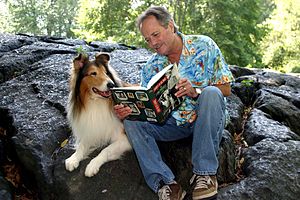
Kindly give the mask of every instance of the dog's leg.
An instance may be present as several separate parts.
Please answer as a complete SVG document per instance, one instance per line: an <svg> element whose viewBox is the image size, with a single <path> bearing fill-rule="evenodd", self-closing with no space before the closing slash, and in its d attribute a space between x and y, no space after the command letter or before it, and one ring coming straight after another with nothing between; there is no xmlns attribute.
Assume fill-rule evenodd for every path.
<svg viewBox="0 0 300 200"><path fill-rule="evenodd" d="M91 177L97 174L100 168L104 163L114 160L119 159L124 152L130 150L131 148L131 146L126 136L127 135L122 134L120 138L112 143L101 151L98 155L98 156L91 160L89 164L87 166L85 172L85 176L90 177Z"/></svg>
<svg viewBox="0 0 300 200"><path fill-rule="evenodd" d="M76 150L70 157L65 160L65 166L68 171L72 171L78 167L79 166L79 162L85 158L90 152L90 149L85 146L81 143L80 143Z"/></svg>

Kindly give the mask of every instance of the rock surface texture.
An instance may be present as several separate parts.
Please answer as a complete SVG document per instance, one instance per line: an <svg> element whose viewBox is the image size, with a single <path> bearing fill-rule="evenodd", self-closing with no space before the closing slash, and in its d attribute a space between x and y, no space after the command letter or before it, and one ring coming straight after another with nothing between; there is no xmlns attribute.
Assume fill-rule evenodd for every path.
<svg viewBox="0 0 300 200"><path fill-rule="evenodd" d="M139 49L118 44L98 42L87 43L82 40L48 37L35 37L24 35L18 35L0 34L0 128L6 131L5 137L1 135L0 146L0 160L1 166L7 153L13 154L26 172L22 177L36 187L38 199L47 200L57 199L72 200L94 200L98 199L111 200L148 200L157 199L156 195L147 187L142 175L133 151L126 153L121 160L113 161L105 164L96 176L89 178L84 177L85 167L93 155L82 162L77 170L71 172L65 171L64 160L74 152L72 135L66 119L66 108L68 93L68 82L71 63L79 50L85 50L92 58L98 52L108 52L111 56L111 65L118 73L123 80L132 83L139 83L139 70L149 57L151 53L144 49ZM219 155L220 166L218 172L218 178L220 185L218 199L235 199L239 200L248 199L288 199L295 200L300 198L300 77L259 70L251 70L234 66L230 66L236 80L232 87L232 95L227 98L227 107L230 117L230 121L224 132ZM188 183L191 176L191 138L174 142L159 143L163 156L176 175L178 180L188 192L186 200L191 199L191 191ZM13 199L13 188L0 171L0 199ZM65 140L69 141L67 145L63 145ZM101 150L97 149L94 155Z"/></svg>

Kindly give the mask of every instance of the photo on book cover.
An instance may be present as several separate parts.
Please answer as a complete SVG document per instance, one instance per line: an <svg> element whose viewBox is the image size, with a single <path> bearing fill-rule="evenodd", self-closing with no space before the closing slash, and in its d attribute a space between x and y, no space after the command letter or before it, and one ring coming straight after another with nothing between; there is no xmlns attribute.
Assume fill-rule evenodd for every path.
<svg viewBox="0 0 300 200"><path fill-rule="evenodd" d="M137 99L141 101L149 101L149 97L148 97L147 93L146 93L142 91L136 91L135 94Z"/></svg>
<svg viewBox="0 0 300 200"><path fill-rule="evenodd" d="M130 107L132 111L132 113L130 114L135 115L140 115L140 111L136 105L135 103L131 102L123 102L123 105L126 106Z"/></svg>
<svg viewBox="0 0 300 200"><path fill-rule="evenodd" d="M124 101L128 100L128 98L125 92L121 91L116 91L115 94L118 99L122 101Z"/></svg>

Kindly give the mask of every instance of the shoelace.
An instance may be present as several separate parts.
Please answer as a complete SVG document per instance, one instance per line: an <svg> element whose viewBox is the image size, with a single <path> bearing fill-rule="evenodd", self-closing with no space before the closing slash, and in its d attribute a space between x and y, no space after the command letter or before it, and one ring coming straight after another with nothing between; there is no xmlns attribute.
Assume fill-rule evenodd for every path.
<svg viewBox="0 0 300 200"><path fill-rule="evenodd" d="M195 180L196 182L195 188L208 188L209 183L210 184L213 184L213 182L210 177L211 176L201 176L194 174L190 180L190 182L191 186L194 182Z"/></svg>
<svg viewBox="0 0 300 200"><path fill-rule="evenodd" d="M172 192L170 187L168 186L170 185L164 185L158 192L159 199L162 200L170 200L170 196L171 192Z"/></svg>

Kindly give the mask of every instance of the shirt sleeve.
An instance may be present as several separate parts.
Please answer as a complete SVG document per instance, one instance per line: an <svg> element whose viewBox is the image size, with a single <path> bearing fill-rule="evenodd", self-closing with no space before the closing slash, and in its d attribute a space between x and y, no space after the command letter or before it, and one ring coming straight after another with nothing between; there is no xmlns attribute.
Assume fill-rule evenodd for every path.
<svg viewBox="0 0 300 200"><path fill-rule="evenodd" d="M211 38L208 46L207 61L207 69L209 72L208 74L210 75L209 79L210 85L226 84L234 81L234 79L228 65L225 60L223 56L221 51L215 42L214 42Z"/></svg>
<svg viewBox="0 0 300 200"><path fill-rule="evenodd" d="M139 84L143 87L147 87L147 85L151 78L154 74L153 73L154 57L152 56L143 66L140 74L141 80L141 84Z"/></svg>
<svg viewBox="0 0 300 200"><path fill-rule="evenodd" d="M147 87L147 85L153 76L157 74L160 71L166 66L167 66L167 59L166 57L160 56L156 54L154 54L147 62L142 68L141 73L141 86L143 87Z"/></svg>
<svg viewBox="0 0 300 200"><path fill-rule="evenodd" d="M147 85L146 77L147 75L145 72L145 65L144 65L140 73L141 80L140 84L142 87L146 87Z"/></svg>

